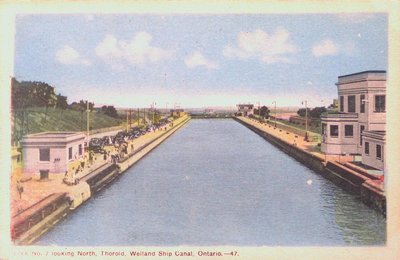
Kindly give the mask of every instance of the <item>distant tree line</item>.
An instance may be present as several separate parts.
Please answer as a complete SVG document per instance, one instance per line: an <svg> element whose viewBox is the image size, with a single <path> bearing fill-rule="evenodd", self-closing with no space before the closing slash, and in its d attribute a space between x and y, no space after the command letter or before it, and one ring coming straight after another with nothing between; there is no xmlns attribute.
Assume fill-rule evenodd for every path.
<svg viewBox="0 0 400 260"><path fill-rule="evenodd" d="M307 113L309 117L314 118L320 118L323 113L327 112L327 109L324 107L316 107L312 109L308 108L307 109ZM304 108L302 108L298 110L297 113L299 116L304 117L306 116L306 109Z"/></svg>
<svg viewBox="0 0 400 260"><path fill-rule="evenodd" d="M19 82L14 78L12 78L11 91L12 105L13 109L23 109L29 107L55 107L58 105L65 105L66 97L60 95L60 100L58 103L58 96L54 93L54 88L46 83L42 82L37 82L25 81Z"/></svg>
<svg viewBox="0 0 400 260"><path fill-rule="evenodd" d="M101 107L101 112L102 112L107 115L111 117L118 118L118 113L114 106L107 106L105 105Z"/></svg>
<svg viewBox="0 0 400 260"><path fill-rule="evenodd" d="M86 111L87 109L87 105L89 105L89 110L92 111L93 111L94 107L94 103L93 102L89 102L89 104L87 104L88 101L81 100L78 102L72 102L68 107L69 109L77 111Z"/></svg>
<svg viewBox="0 0 400 260"><path fill-rule="evenodd" d="M82 112L87 110L87 101L82 100L68 104L67 96L55 93L55 88L46 83L37 81L22 81L20 82L14 78L12 78L11 87L11 92L12 107L15 112L23 110L32 107L46 107L46 115L48 108L58 108L62 110L69 109ZM118 113L114 106L103 106L100 111L111 117L118 118ZM94 102L89 102L89 110L94 111Z"/></svg>

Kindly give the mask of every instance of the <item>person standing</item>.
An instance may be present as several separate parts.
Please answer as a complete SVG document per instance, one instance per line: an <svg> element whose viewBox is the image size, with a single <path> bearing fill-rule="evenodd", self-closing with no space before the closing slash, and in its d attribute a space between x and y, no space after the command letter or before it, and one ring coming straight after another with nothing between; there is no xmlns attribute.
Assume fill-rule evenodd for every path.
<svg viewBox="0 0 400 260"><path fill-rule="evenodd" d="M19 194L20 200L22 198L23 188L23 187L19 180L17 182L17 190Z"/></svg>

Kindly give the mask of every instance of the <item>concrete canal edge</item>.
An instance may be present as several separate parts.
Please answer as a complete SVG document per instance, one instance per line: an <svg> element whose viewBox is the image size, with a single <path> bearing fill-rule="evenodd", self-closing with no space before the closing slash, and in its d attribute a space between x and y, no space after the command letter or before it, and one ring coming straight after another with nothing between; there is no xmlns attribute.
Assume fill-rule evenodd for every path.
<svg viewBox="0 0 400 260"><path fill-rule="evenodd" d="M179 129L191 119L189 116L188 118L181 122L173 128L164 133L160 136L139 148L139 149L125 161L121 163L118 164L120 168L121 173L125 172L125 171L146 155L155 148Z"/></svg>
<svg viewBox="0 0 400 260"><path fill-rule="evenodd" d="M31 219L27 220L28 229L16 238L13 242L17 245L30 245L49 230L62 219L92 197L96 193L109 184L137 162L145 156L179 129L188 122L192 118L188 117L178 124L161 135L145 144L133 153L129 155L128 159L120 163L107 165L100 169L99 168L97 173L86 180L80 182L76 190L63 197L63 199L56 206L52 206L52 210L38 210L33 217L40 218L40 221L31 226Z"/></svg>
<svg viewBox="0 0 400 260"><path fill-rule="evenodd" d="M338 186L355 195L360 197L363 203L377 210L385 216L386 216L386 197L383 191L373 185L370 179L344 167L335 162L329 162L327 163L322 159L306 151L262 130L235 117L233 119L251 130L287 154L306 166L334 183Z"/></svg>

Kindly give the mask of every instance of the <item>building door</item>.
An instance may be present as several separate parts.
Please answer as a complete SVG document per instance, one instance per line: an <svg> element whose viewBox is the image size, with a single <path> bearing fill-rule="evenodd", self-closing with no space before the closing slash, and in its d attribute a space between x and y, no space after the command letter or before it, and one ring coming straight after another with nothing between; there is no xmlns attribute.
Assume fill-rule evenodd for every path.
<svg viewBox="0 0 400 260"><path fill-rule="evenodd" d="M40 180L44 180L49 178L49 170L40 170Z"/></svg>

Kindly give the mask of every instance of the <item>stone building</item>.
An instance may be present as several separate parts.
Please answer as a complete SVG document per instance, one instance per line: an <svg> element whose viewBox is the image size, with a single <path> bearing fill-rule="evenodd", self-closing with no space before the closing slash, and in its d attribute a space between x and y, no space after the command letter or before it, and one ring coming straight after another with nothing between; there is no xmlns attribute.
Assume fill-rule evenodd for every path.
<svg viewBox="0 0 400 260"><path fill-rule="evenodd" d="M254 112L254 105L252 104L237 104L237 113L238 115L247 116L252 115Z"/></svg>
<svg viewBox="0 0 400 260"><path fill-rule="evenodd" d="M385 167L384 168L385 154L385 149L386 137L384 131L364 131L362 134L363 149L362 154L362 163L369 166L383 171Z"/></svg>
<svg viewBox="0 0 400 260"><path fill-rule="evenodd" d="M385 144L384 140L386 120L386 71L365 71L357 73L341 76L339 76L337 84L339 100L339 113L331 114L321 116L322 132L323 140L321 144L321 151L327 154L361 154L365 153L363 136L370 138L378 138L381 142L383 151ZM371 160L366 160L367 164L371 164ZM368 131L368 134L363 135L363 131ZM379 137L383 135L383 139Z"/></svg>
<svg viewBox="0 0 400 260"><path fill-rule="evenodd" d="M31 134L24 137L22 141L24 168L24 174L37 176L41 179L45 179L49 177L50 174L64 174L68 169L68 164L76 160L81 159L84 155L84 144L85 136L83 133L71 132L42 132L44 133Z"/></svg>

